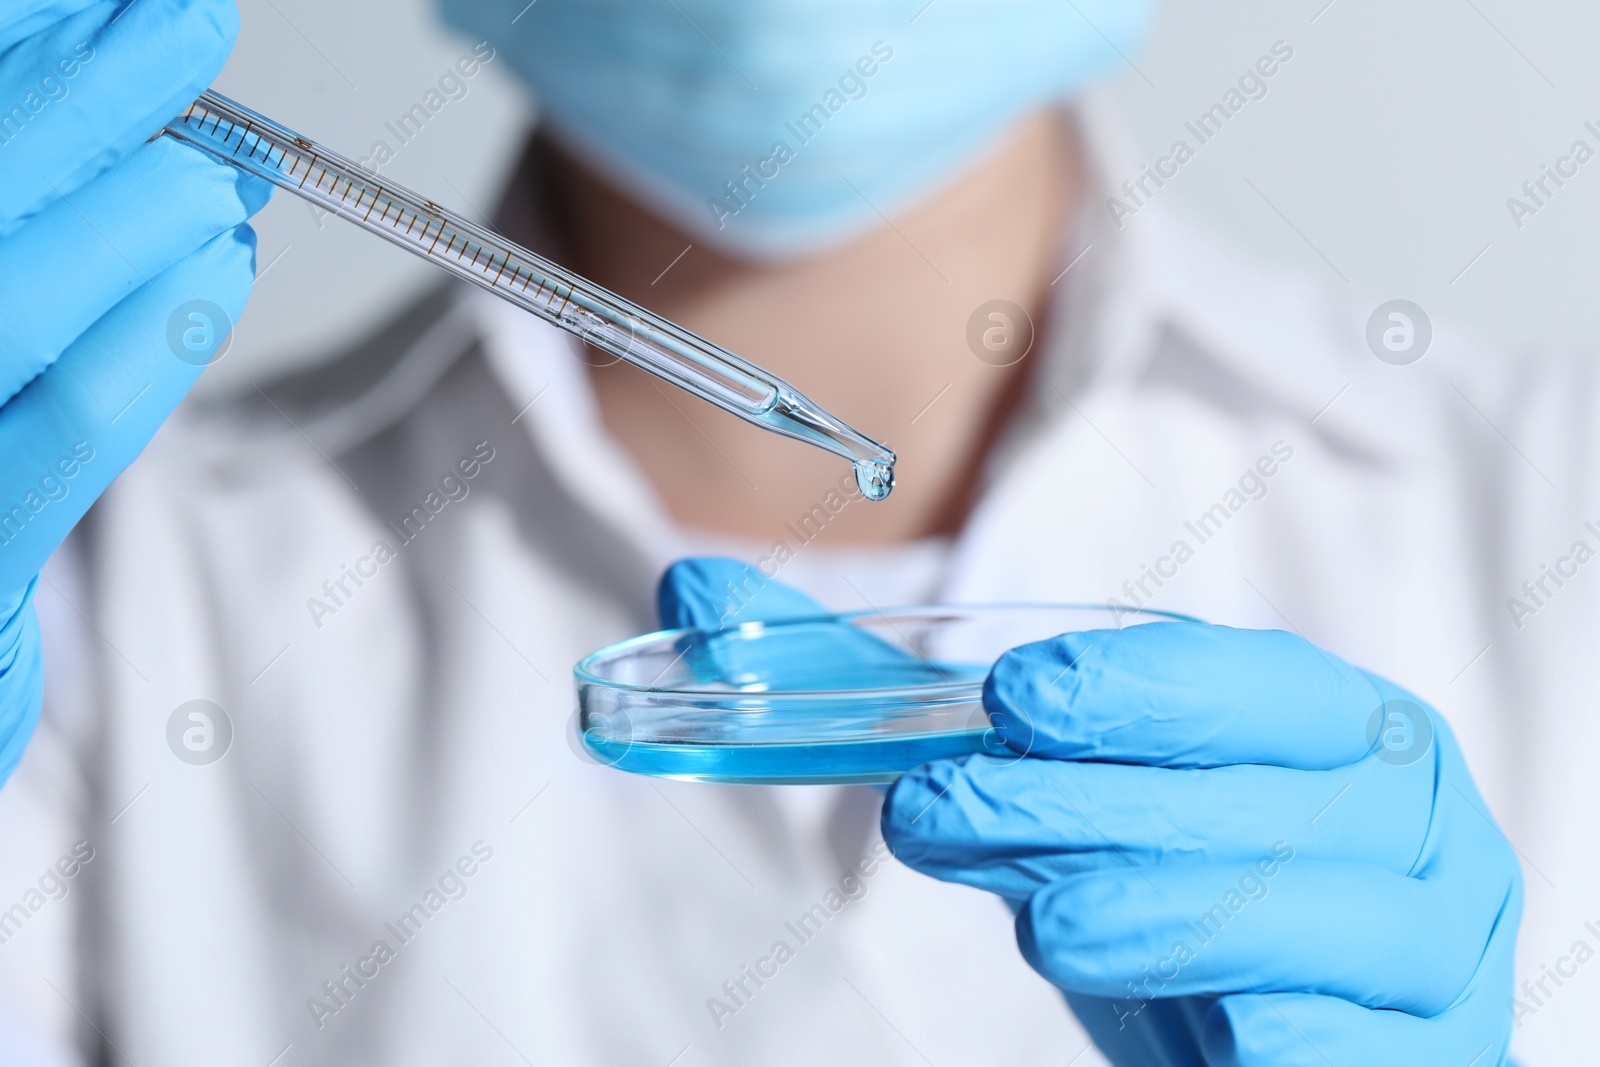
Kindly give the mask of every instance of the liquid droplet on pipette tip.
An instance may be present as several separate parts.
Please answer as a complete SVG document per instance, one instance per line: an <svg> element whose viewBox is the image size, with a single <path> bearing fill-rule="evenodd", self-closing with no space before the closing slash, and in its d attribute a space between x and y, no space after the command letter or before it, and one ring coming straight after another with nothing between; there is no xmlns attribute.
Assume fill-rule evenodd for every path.
<svg viewBox="0 0 1600 1067"><path fill-rule="evenodd" d="M892 466L868 460L854 461L853 467L858 486L867 500L876 502L886 499L890 494L894 486L894 471Z"/></svg>

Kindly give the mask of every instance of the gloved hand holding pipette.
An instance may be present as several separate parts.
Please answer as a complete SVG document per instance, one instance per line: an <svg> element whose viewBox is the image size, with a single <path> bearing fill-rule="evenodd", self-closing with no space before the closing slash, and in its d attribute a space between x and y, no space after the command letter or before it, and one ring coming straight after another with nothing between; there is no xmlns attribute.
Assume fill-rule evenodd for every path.
<svg viewBox="0 0 1600 1067"><path fill-rule="evenodd" d="M985 687L985 707L1011 754L936 761L908 773L891 787L883 809L883 834L898 858L928 875L993 891L1018 910L1017 939L1029 964L1063 991L1102 1051L1120 1067L1228 1067L1506 1062L1513 947L1523 894L1516 857L1485 809L1447 724L1411 695L1290 635L1185 622L1068 635L1015 650L997 662ZM710 559L679 562L664 577L660 597L663 624L713 626L818 613L815 603L777 582L767 582L732 621L718 617L725 579L742 577L740 563ZM852 655L844 633L834 652Z"/></svg>
<svg viewBox="0 0 1600 1067"><path fill-rule="evenodd" d="M0 117L0 456L0 783L14 770L38 714L41 696L40 649L32 602L40 568L93 502L142 449L219 350L253 284L255 238L245 221L268 200L270 185L167 138L146 142L217 74L232 47L239 21L232 0L144 0L130 5L112 0L33 0L5 6L0 22Z"/></svg>

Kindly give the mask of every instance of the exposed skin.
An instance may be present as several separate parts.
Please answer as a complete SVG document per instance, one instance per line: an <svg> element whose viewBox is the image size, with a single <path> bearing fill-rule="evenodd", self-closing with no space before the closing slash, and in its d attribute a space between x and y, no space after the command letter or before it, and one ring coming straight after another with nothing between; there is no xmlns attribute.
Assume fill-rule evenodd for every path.
<svg viewBox="0 0 1600 1067"><path fill-rule="evenodd" d="M898 487L888 502L873 504L856 498L827 524L826 539L831 545L889 543L957 530L970 506L981 460L1019 397L1034 359L1001 369L976 359L966 340L968 318L979 304L997 297L1013 301L1039 320L1059 264L1061 232L1084 194L1078 145L1059 115L1041 111L1016 124L977 166L916 208L845 247L794 263L759 265L728 258L698 243L662 274L693 240L568 159L557 163L552 194L579 272L782 376L847 423L896 450L900 458ZM646 472L674 517L698 527L767 543L784 536L783 524L809 511L850 472L848 462L745 424L626 365L596 366L592 375L604 423Z"/></svg>

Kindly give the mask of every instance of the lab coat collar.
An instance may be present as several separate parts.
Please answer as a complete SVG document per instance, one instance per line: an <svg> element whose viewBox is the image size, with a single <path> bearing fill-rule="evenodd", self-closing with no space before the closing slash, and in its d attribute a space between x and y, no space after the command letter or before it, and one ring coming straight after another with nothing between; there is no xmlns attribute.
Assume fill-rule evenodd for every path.
<svg viewBox="0 0 1600 1067"><path fill-rule="evenodd" d="M603 425L579 342L561 331L484 292L474 289L465 298L479 324L484 356L519 410L515 420L525 430L566 493L623 533L636 549L662 569L681 553L679 529L641 468Z"/></svg>
<svg viewBox="0 0 1600 1067"><path fill-rule="evenodd" d="M1103 91L1092 91L1076 102L1067 118L1077 126L1091 190L1061 249L1063 274L1051 287L1063 290L1052 303L1052 317L1060 323L1048 366L1053 381L1082 381L1086 388L1134 388L1154 371L1151 365L1167 333L1249 386L1268 404L1310 418L1318 414L1354 372L1349 347L1333 343L1346 326L1360 333L1347 308L1328 302L1325 288L1236 255L1229 240L1183 218L1172 188L1148 178L1117 109ZM1115 208L1133 204L1123 183L1142 180L1151 193L1131 215ZM1049 388L1036 394L1058 412L1071 409ZM1306 324L1341 319L1340 330L1312 330Z"/></svg>

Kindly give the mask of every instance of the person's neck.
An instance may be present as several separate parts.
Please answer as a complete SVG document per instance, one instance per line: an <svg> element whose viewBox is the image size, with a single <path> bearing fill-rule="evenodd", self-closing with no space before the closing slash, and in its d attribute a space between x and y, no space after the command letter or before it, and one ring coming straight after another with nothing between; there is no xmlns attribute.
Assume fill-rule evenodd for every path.
<svg viewBox="0 0 1600 1067"><path fill-rule="evenodd" d="M1076 141L1058 114L1041 113L1020 124L988 158L934 199L846 247L794 263L755 265L722 256L654 216L569 159L556 161L551 206L579 272L783 377L844 421L898 452L898 486L888 502L873 504L844 491L853 484L847 462L727 416L625 364L595 367L592 377L603 422L645 471L673 517L688 525L767 543L821 537L833 544L888 543L956 531L970 508L983 458L1021 396L1033 359L1002 368L977 359L968 343L968 322L979 305L997 299L1013 301L1041 321L1064 227L1081 200L1083 186Z"/></svg>

